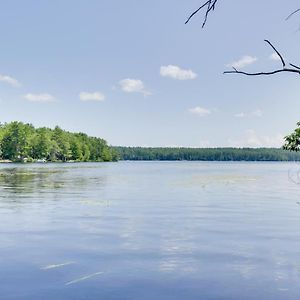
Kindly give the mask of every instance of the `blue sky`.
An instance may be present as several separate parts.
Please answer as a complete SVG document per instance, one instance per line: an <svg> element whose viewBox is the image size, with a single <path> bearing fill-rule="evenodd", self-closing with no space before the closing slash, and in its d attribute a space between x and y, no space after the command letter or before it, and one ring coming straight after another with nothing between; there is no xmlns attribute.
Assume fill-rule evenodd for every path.
<svg viewBox="0 0 300 300"><path fill-rule="evenodd" d="M71 131L79 131L104 138L113 145L214 147L219 146L281 146L283 136L291 132L300 118L300 77L295 75L285 74L269 77L246 77L239 75L222 75L223 71L234 65L245 71L271 70L280 66L280 62L263 40L267 38L272 41L288 61L300 64L300 34L297 30L300 23L300 14L285 22L285 17L300 5L298 0L281 1L277 0L259 1L220 0L216 11L211 15L205 28L201 29L203 19L201 15L196 16L188 25L184 25L187 16L201 4L203 0L153 0L149 1L133 0L85 1L81 0L21 1L3 1L0 13L1 50L0 55L0 122L19 120L39 126L53 127L57 125Z"/></svg>

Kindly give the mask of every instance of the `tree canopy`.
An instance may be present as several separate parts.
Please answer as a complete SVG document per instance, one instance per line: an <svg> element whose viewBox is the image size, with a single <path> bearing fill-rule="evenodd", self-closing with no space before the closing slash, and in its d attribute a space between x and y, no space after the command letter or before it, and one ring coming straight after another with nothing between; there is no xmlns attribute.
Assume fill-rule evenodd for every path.
<svg viewBox="0 0 300 300"><path fill-rule="evenodd" d="M289 135L285 137L285 142L286 142L283 148L287 150L294 151L298 152L300 149L300 122L297 123L297 128Z"/></svg>
<svg viewBox="0 0 300 300"><path fill-rule="evenodd" d="M15 121L13 122L0 125L0 159L4 160L19 161L34 161L38 160L51 161L60 161L64 162L71 161L112 161L117 160L117 154L112 148L108 146L106 141L103 139L95 137L90 137L83 133L73 133L63 130L57 126L53 129L44 127L42 128L35 128L30 124Z"/></svg>

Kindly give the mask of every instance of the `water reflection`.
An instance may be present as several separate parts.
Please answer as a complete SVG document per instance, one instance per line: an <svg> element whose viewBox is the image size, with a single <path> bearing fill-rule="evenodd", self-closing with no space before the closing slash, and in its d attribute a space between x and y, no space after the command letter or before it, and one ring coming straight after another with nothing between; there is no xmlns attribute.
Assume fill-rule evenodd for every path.
<svg viewBox="0 0 300 300"><path fill-rule="evenodd" d="M0 299L131 299L179 299L299 299L300 294L299 231L300 224L299 187L287 178L289 164L220 164L194 163L125 163L115 164L65 164L0 166Z"/></svg>
<svg viewBox="0 0 300 300"><path fill-rule="evenodd" d="M2 191L2 197L9 196L9 194L15 194L16 199L19 197L28 197L28 194L37 193L42 193L46 192L55 193L55 190L59 190L63 189L69 192L82 191L83 189L92 188L95 186L100 186L105 184L106 177L102 175L97 177L93 176L91 177L83 176L79 173L83 170L78 168L78 166L72 167L61 167L54 165L47 167L35 167L31 168L26 166L7 168L0 168L0 191ZM93 201L83 200L83 203L87 204L92 204ZM86 169L92 169L90 166Z"/></svg>
<svg viewBox="0 0 300 300"><path fill-rule="evenodd" d="M1 188L10 193L14 193L18 194L29 193L39 189L47 188L52 189L62 188L65 182L57 180L64 172L57 170L39 170L41 169L33 170L30 169L26 170L18 168L9 168L0 170L0 184Z"/></svg>

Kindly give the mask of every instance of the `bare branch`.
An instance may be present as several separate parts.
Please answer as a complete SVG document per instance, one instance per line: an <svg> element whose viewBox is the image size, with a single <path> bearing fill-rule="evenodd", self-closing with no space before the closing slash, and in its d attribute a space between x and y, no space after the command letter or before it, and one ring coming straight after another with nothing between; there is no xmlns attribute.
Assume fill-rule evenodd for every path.
<svg viewBox="0 0 300 300"><path fill-rule="evenodd" d="M300 67L294 64L290 63L290 67L291 66L295 68L300 70Z"/></svg>
<svg viewBox="0 0 300 300"><path fill-rule="evenodd" d="M202 9L206 6L210 4L211 1L208 1L201 6L189 16L185 23L186 24L190 21L193 16L195 15Z"/></svg>
<svg viewBox="0 0 300 300"><path fill-rule="evenodd" d="M270 41L266 40L265 39L266 44L267 42L277 54L279 56L282 63L282 69L278 69L273 71L263 72L255 72L253 73L241 71L233 67L233 71L225 71L224 74L241 74L249 76L264 76L273 75L278 73L287 72L292 73L296 73L300 75L300 67L297 66L297 65L290 63L289 65L293 68L286 68L286 64L284 60L282 55L280 53L273 45Z"/></svg>
<svg viewBox="0 0 300 300"><path fill-rule="evenodd" d="M216 4L218 0L209 0L207 1L195 11L190 15L185 23L186 24L200 11L207 6L206 11L203 24L202 23L202 28L204 27L207 21L209 13L215 9Z"/></svg>
<svg viewBox="0 0 300 300"><path fill-rule="evenodd" d="M281 69L277 69L273 71L263 72L257 72L251 73L237 70L234 66L232 71L225 71L224 74L231 74L233 73L238 74L242 74L250 76L256 76L271 75L284 72L295 73L300 75L300 67L296 65L291 63L289 64L289 68L286 67L286 63L282 55L281 54L274 46L268 39L264 40L276 53L280 59L280 60L282 64L282 68ZM205 26L209 15L215 8L218 0L208 0L203 4L189 16L185 23L186 24L198 13L202 10L206 10L205 13L204 20L202 25L202 29ZM290 19L293 15L299 12L300 12L300 8L291 13L286 19L286 20Z"/></svg>
<svg viewBox="0 0 300 300"><path fill-rule="evenodd" d="M293 15L299 12L300 12L300 8L294 11L285 19L286 21L290 19Z"/></svg>
<svg viewBox="0 0 300 300"><path fill-rule="evenodd" d="M282 56L279 52L273 45L269 40L264 40L265 42L269 44L276 53L280 58L281 61L284 69L285 66L286 65L284 60Z"/></svg>
<svg viewBox="0 0 300 300"><path fill-rule="evenodd" d="M279 73L284 72L298 73L300 76L300 70L291 69L287 68L283 69L281 69L273 71L268 72L264 72L250 73L242 71L239 71L235 69L234 71L225 71L224 74L233 74L233 73L246 75L249 76L258 76L267 75L271 75Z"/></svg>

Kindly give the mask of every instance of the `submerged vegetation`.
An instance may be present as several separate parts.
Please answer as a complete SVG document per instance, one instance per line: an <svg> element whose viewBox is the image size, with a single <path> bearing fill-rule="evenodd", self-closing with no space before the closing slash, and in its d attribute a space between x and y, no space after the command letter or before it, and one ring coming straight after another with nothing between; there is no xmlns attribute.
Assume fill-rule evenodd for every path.
<svg viewBox="0 0 300 300"><path fill-rule="evenodd" d="M64 162L71 161L113 161L117 160L117 154L107 143L104 139L89 136L83 133L73 133L63 130L57 126L53 129L47 128L34 128L33 125L15 121L13 122L0 125L0 159L16 162L22 162L47 161L56 162L60 161Z"/></svg>
<svg viewBox="0 0 300 300"><path fill-rule="evenodd" d="M166 160L174 161L178 160L199 161L300 161L300 153L286 151L281 149L273 148L256 148L258 149L250 148L153 148L131 147L113 147L118 153L121 160L146 160L150 161L153 160L168 161Z"/></svg>

